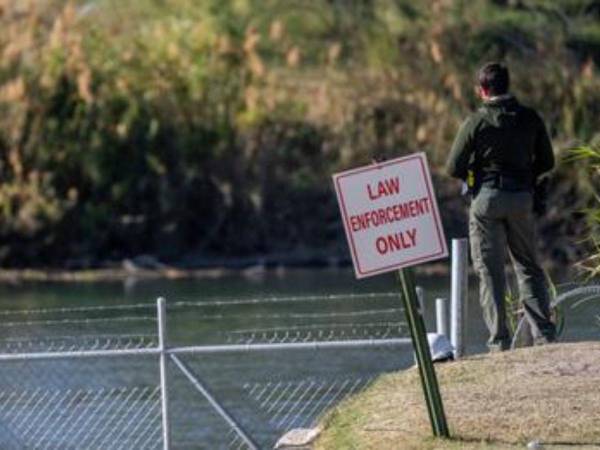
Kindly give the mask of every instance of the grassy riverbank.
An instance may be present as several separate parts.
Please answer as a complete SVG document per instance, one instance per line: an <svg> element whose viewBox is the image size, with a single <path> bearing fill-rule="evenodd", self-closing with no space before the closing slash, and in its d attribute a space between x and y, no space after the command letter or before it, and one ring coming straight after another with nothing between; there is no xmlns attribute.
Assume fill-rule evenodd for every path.
<svg viewBox="0 0 600 450"><path fill-rule="evenodd" d="M437 440L432 438L417 371L413 370L383 376L368 389L344 404L327 418L325 429L315 446L316 449L447 449L522 449L531 440L539 440L548 448L600 448L600 430L597 425L600 419L600 392L598 388L600 380L600 343L585 342L523 349L500 354L476 356L454 363L436 366L447 416L453 440Z"/></svg>

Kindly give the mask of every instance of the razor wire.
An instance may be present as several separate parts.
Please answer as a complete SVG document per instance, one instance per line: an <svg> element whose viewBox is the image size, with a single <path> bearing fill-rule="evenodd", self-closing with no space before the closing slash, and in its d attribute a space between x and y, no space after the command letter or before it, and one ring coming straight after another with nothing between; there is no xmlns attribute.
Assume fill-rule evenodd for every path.
<svg viewBox="0 0 600 450"><path fill-rule="evenodd" d="M402 336L406 326L406 322L388 322L376 323L370 322L361 324L351 323L331 323L316 325L303 325L284 327L278 327L231 331L226 333L227 343L236 344L279 343L291 343L302 342L367 339L375 340Z"/></svg>
<svg viewBox="0 0 600 450"><path fill-rule="evenodd" d="M570 308L576 308L586 302L600 299L600 285L596 284L579 285L571 283L565 291L556 296L556 298L551 302L553 307L557 306L568 300L573 302Z"/></svg>
<svg viewBox="0 0 600 450"><path fill-rule="evenodd" d="M127 305L99 306L90 306L54 308L41 308L21 310L10 309L0 311L0 344L0 354L52 352L70 352L94 350L133 349L149 348L156 345L156 317L147 313L148 305Z"/></svg>
<svg viewBox="0 0 600 450"><path fill-rule="evenodd" d="M314 319L350 317L351 318L387 314L399 314L403 311L402 308L389 308L384 310L379 309L343 312L306 313L295 313L291 312L281 313L267 313L245 314L208 314L200 316L204 320L220 320L243 319L247 320L276 319Z"/></svg>
<svg viewBox="0 0 600 450"><path fill-rule="evenodd" d="M157 346L157 337L155 334L139 335L130 335L126 334L116 335L100 335L79 336L75 335L67 336L59 336L51 338L35 338L31 339L23 338L7 338L0 341L0 353L51 352L68 352L96 350L133 349L152 348Z"/></svg>
<svg viewBox="0 0 600 450"><path fill-rule="evenodd" d="M317 295L269 297L243 298L244 299L234 298L224 298L214 299L207 301L177 301L169 304L169 308L188 307L232 306L248 305L269 304L301 303L330 301L335 302L343 301L362 300L371 301L385 299L398 299L399 294L396 292L383 292L379 293L338 294L330 295Z"/></svg>
<svg viewBox="0 0 600 450"><path fill-rule="evenodd" d="M382 339L407 336L406 326L401 321L403 309L398 306L398 293L384 292L343 295L319 295L238 299L220 299L201 302L191 301L180 301L170 302L168 308L174 316L185 315L188 321L192 317L199 323L206 323L204 330L208 336L211 328L216 331L205 339L231 344L290 343L364 339Z"/></svg>
<svg viewBox="0 0 600 450"><path fill-rule="evenodd" d="M364 300L370 301L382 299L397 299L399 294L395 292L348 294L320 295L293 296L241 298L234 297L228 298L223 297L214 299L199 301L169 301L168 309L184 307L198 307L231 306L266 304L315 302L330 301L341 301ZM14 309L0 310L0 316L29 316L36 315L84 313L131 310L147 310L154 311L157 306L153 303L133 303L127 304L106 306L102 305L92 306L21 309Z"/></svg>
<svg viewBox="0 0 600 450"><path fill-rule="evenodd" d="M228 324L218 325L226 343L281 342L307 342L313 340L326 340L368 338L374 339L398 336L402 333L401 325L391 324L390 317L395 317L403 311L397 306L390 307L390 301L396 302L398 294L391 292L378 293L270 297L262 298L221 298L202 301L170 301L168 309L175 314L181 313L193 315L196 322L237 321L259 324L273 323L280 326L245 333L229 328ZM150 347L156 343L156 334L151 336L147 330L156 328L156 317L146 314L156 306L146 303L134 303L122 305L102 306L85 306L23 310L0 310L0 316L8 320L0 321L0 352L14 353L22 351L70 351L94 349L141 348ZM305 321L310 321L314 324L301 330ZM122 327L138 332L123 334ZM61 336L68 329L73 338ZM316 302L320 303L317 311L312 305ZM254 307L260 307L260 312L254 312ZM244 312L240 312L239 308L249 308Z"/></svg>

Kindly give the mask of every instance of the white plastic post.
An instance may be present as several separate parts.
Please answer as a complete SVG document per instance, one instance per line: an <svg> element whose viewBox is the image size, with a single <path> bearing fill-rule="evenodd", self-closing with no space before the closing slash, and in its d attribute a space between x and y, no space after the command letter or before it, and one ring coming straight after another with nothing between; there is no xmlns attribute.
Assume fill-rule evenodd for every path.
<svg viewBox="0 0 600 450"><path fill-rule="evenodd" d="M447 314L447 302L445 298L436 298L436 329L437 333L448 337Z"/></svg>
<svg viewBox="0 0 600 450"><path fill-rule="evenodd" d="M452 239L452 246L451 303L451 343L454 347L455 351L455 359L463 356L465 352L464 337L465 339L465 318L467 314L468 278L467 270L468 266L468 239Z"/></svg>
<svg viewBox="0 0 600 450"><path fill-rule="evenodd" d="M162 420L163 450L170 450L170 424L169 419L168 396L167 371L166 333L167 335L166 318L166 301L163 297L157 299L158 339L160 354L160 376L161 396Z"/></svg>
<svg viewBox="0 0 600 450"><path fill-rule="evenodd" d="M416 286L416 288L415 289L419 305L419 310L422 316L424 317L425 313L425 296L424 289L420 286Z"/></svg>

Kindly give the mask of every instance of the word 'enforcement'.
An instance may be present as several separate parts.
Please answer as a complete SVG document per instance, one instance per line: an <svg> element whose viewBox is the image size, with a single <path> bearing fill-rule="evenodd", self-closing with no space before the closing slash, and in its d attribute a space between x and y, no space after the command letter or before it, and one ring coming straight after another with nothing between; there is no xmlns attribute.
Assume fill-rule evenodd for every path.
<svg viewBox="0 0 600 450"><path fill-rule="evenodd" d="M425 197L423 198L382 208L377 209L360 214L351 216L350 220L353 232L359 231L373 227L377 227L388 224L408 218L421 216L430 213L429 198Z"/></svg>

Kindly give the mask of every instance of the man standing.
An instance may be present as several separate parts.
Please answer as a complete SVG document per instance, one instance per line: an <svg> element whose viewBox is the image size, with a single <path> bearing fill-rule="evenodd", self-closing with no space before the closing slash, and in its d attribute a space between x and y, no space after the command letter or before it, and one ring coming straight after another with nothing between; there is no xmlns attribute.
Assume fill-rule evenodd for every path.
<svg viewBox="0 0 600 450"><path fill-rule="evenodd" d="M509 92L509 72L501 63L488 63L479 70L477 90L484 104L464 122L457 135L447 162L447 171L450 176L464 180L471 190L473 197L470 208L469 229L472 261L480 280L480 300L485 321L490 333L488 345L491 351L505 350L510 347L511 338L507 325L505 305L506 281L504 267L507 247L517 276L520 296L536 345L555 341L555 327L550 318L549 298L544 273L537 260L533 208L533 189L538 177L554 167L554 157L550 141L542 120L535 111L522 105Z"/></svg>

